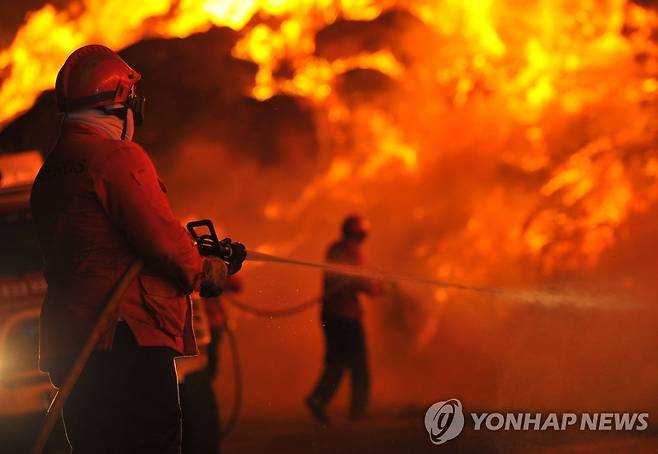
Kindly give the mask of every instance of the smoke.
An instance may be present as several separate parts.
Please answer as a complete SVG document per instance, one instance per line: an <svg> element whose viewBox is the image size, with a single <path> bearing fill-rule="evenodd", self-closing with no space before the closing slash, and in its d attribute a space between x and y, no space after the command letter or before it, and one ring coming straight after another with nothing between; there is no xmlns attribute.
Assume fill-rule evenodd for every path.
<svg viewBox="0 0 658 454"><path fill-rule="evenodd" d="M588 410L595 409L646 410L658 388L658 368L651 359L658 342L654 335L658 314L652 303L658 295L654 280L658 189L654 144L658 127L651 70L644 49L635 49L623 34L614 2L597 2L595 12L582 5L583 17L593 17L587 34L579 24L555 30L535 19L545 13L561 17L581 17L549 2L532 2L522 9L506 1L490 19L449 3L421 21L415 13L397 8L371 20L337 20L314 31L311 54L294 49L274 63L273 77L280 88L294 83L297 70L312 87L257 101L249 96L259 84L259 65L235 56L233 51L253 30L216 29L184 39L142 41L121 53L144 77L139 87L149 100L149 119L136 138L154 157L176 212L183 218L213 218L221 234L245 243L249 249L310 261L322 261L327 245L337 237L343 216L358 211L374 226L366 247L369 268L495 291L475 292L403 282L389 287L387 294L364 302L375 408L426 407L437 400L458 397L467 407ZM322 365L323 338L317 309L285 319L262 319L230 309L230 316L241 346L247 416L302 412L302 399L313 386ZM289 307L319 295L321 274L316 270L247 262L242 273L246 287L242 300L269 309ZM38 146L49 126L32 130L19 120L0 133L0 145ZM28 114L42 119L51 107L47 97ZM224 399L232 391L225 373L219 386ZM464 28L456 31L440 18L453 19Z"/></svg>
<svg viewBox="0 0 658 454"><path fill-rule="evenodd" d="M387 295L364 302L373 376L373 403L377 407L423 406L441 398L460 397L472 407L534 408L561 409L642 408L658 384L658 371L647 358L656 346L651 327L657 317L633 272L653 266L632 256L654 242L612 246L597 265L580 273L570 271L544 278L538 270L504 257L504 249L492 248L488 254L466 250L458 232L469 222L466 214L477 210L477 185L473 201L447 200L438 217L415 218L412 211L416 205L431 207L438 197L420 193L410 207L406 195L386 187L394 182L364 190L363 200L347 204L343 198L334 199L331 185L308 206L299 203L305 187L315 182L311 171L320 167L311 159L304 167L311 176L292 180L285 160L272 166L212 142L186 136L176 154L159 163L177 210L182 216L215 218L222 234L244 242L251 248L312 261L322 260L325 246L337 237L339 222L346 213L361 210L372 220L373 233L366 247L370 265L400 274L431 275L434 262L477 264L455 275L461 282L514 290L489 293L440 289L403 282ZM230 309L232 321L238 333L244 365L246 415L302 412L301 399L310 391L321 368L323 341L317 309L288 319L261 319ZM289 268L282 265L247 263L242 271L247 288L242 300L267 309L283 309L317 296L320 289L320 271ZM429 239L441 239L442 256L435 259L432 252L422 259L413 251ZM460 193L463 183L460 178L440 178L448 192ZM232 387L228 381L221 384L221 396L229 400ZM630 263L615 263L620 250L624 251ZM272 217L272 200L283 217ZM348 395L343 391L337 405L343 405ZM570 282L555 284L566 275Z"/></svg>
<svg viewBox="0 0 658 454"><path fill-rule="evenodd" d="M358 70L337 77L337 99L318 104L294 97L257 105L261 115L277 127L250 129L258 141L240 139L242 126L219 126L238 135L218 136L208 125L209 110L157 159L177 210L183 216L215 218L224 234L245 242L250 249L319 262L345 214L358 211L370 219L374 229L366 247L370 267L400 275L415 275L495 290L472 292L401 282L384 296L364 302L375 407L424 407L437 400L458 396L469 407L541 409L644 409L658 388L658 369L648 360L657 346L651 328L658 316L651 303L656 286L643 279L656 264L650 253L656 240L639 234L654 225L655 206L650 192L656 180L642 176L653 134L652 108L613 96L616 87L634 77L623 69L612 75L607 89L578 114L565 114L549 103L534 128L523 124L505 101L510 94L475 88L462 105L453 104L454 86L392 78L378 71ZM323 342L317 310L284 319L260 319L231 310L243 354L247 413L302 412L302 397L310 391L321 368ZM293 306L319 294L321 272L277 265L247 263L243 272L247 289L242 299L256 306L275 309ZM589 162L581 177L591 182L587 188L575 188L576 181L548 190L583 161ZM433 65L431 55L410 54L407 71ZM575 74L571 82L587 90L592 71ZM235 111L241 122L255 114ZM230 384L222 382L222 395L230 394ZM348 398L343 389L338 406ZM629 197L618 197L621 186ZM582 191L569 202L571 191ZM622 114L630 121L614 121Z"/></svg>

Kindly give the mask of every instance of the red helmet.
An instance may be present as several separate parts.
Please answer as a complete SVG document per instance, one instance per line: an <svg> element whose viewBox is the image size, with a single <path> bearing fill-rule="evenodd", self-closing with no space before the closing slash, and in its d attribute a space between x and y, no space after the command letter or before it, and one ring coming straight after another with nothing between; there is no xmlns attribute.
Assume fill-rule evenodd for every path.
<svg viewBox="0 0 658 454"><path fill-rule="evenodd" d="M141 75L131 68L120 56L110 49L101 45L87 45L75 51L69 56L57 75L56 84L56 94L59 111L67 112L83 108L94 108L119 104L132 108L138 116L141 116L141 109L143 105L143 98L137 97L134 92L134 85L140 80Z"/></svg>

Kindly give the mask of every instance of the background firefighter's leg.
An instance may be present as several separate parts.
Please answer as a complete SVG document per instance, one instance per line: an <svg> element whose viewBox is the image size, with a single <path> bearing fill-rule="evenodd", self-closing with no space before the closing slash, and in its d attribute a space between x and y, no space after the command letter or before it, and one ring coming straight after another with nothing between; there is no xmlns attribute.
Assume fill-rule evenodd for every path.
<svg viewBox="0 0 658 454"><path fill-rule="evenodd" d="M183 414L183 435L182 454L218 454L220 450L221 427L219 409L216 396L213 387L213 383L219 371L220 354L219 347L223 332L223 328L215 327L210 330L211 335L207 350L208 361L206 368L187 375L184 381L180 386L181 406Z"/></svg>
<svg viewBox="0 0 658 454"><path fill-rule="evenodd" d="M354 420L359 419L363 417L367 407L369 395L369 387L370 381L364 330L360 321L354 321L350 334L351 342L350 362L351 376L351 398L350 417Z"/></svg>
<svg viewBox="0 0 658 454"><path fill-rule="evenodd" d="M347 361L346 355L345 330L344 321L339 319L327 319L323 321L323 326L326 348L324 369L312 394L307 398L306 403L314 416L320 422L324 424L329 423L329 419L326 413L326 406L336 391L343 375Z"/></svg>
<svg viewBox="0 0 658 454"><path fill-rule="evenodd" d="M208 349L207 353L208 357L207 365L206 369L211 378L214 380L217 376L219 370L220 354L219 348L221 341L223 332L223 328L215 327L210 329L210 341L208 345Z"/></svg>
<svg viewBox="0 0 658 454"><path fill-rule="evenodd" d="M183 416L183 434L182 453L187 454L218 454L220 447L220 428L219 413L211 378L207 371L203 370L188 375L180 386L181 404Z"/></svg>

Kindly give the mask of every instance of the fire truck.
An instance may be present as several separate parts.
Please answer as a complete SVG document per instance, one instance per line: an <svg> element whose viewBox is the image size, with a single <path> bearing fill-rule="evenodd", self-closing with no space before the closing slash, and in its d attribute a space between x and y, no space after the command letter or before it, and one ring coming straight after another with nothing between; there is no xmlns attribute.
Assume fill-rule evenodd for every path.
<svg viewBox="0 0 658 454"><path fill-rule="evenodd" d="M29 209L29 200L31 185L42 163L41 153L35 151L0 155L0 416L34 413L44 409L54 392L45 374L39 372L37 365L38 353L38 324L40 308L46 286L42 273L42 260Z"/></svg>
<svg viewBox="0 0 658 454"><path fill-rule="evenodd" d="M42 163L42 156L37 150L18 153L0 154L0 440L2 452L20 452L29 446L30 440L55 392L46 375L38 371L38 336L40 307L47 287L42 272L42 259L29 208L29 200L32 183Z"/></svg>

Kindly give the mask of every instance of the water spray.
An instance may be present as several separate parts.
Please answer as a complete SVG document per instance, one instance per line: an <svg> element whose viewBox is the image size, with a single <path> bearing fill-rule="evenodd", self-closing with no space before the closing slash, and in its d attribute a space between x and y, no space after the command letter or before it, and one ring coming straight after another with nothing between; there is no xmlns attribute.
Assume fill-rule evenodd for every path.
<svg viewBox="0 0 658 454"><path fill-rule="evenodd" d="M467 291L494 294L500 294L505 292L501 289L471 286L459 283L418 277L406 275L388 273L370 268L328 263L314 262L282 257L263 253L256 251L247 251L246 260L257 262L269 262L285 264L317 269L328 272L371 279L380 281L405 282L427 285L443 288L448 288Z"/></svg>
<svg viewBox="0 0 658 454"><path fill-rule="evenodd" d="M559 289L519 289L477 286L451 281L425 278L416 276L385 272L371 268L339 264L308 261L278 256L257 251L247 250L243 244L234 242L229 238L219 240L210 219L190 222L187 226L202 255L211 255L223 259L227 264L230 274L237 272L245 261L276 263L321 270L327 272L387 282L404 282L482 294L512 299L523 303L550 306L566 305L584 307L628 307L628 301L622 301L619 297L608 295L596 295L589 292L563 287ZM198 228L207 228L207 233L198 234Z"/></svg>
<svg viewBox="0 0 658 454"><path fill-rule="evenodd" d="M604 295L577 289L564 285L559 288L543 289L523 289L477 286L451 281L432 279L408 275L385 272L371 268L329 263L315 262L277 256L255 251L246 251L246 261L277 263L316 269L333 273L359 277L387 282L403 282L476 293L512 299L522 303L551 307L568 305L574 307L621 308L629 308L631 304L631 299L609 294Z"/></svg>

